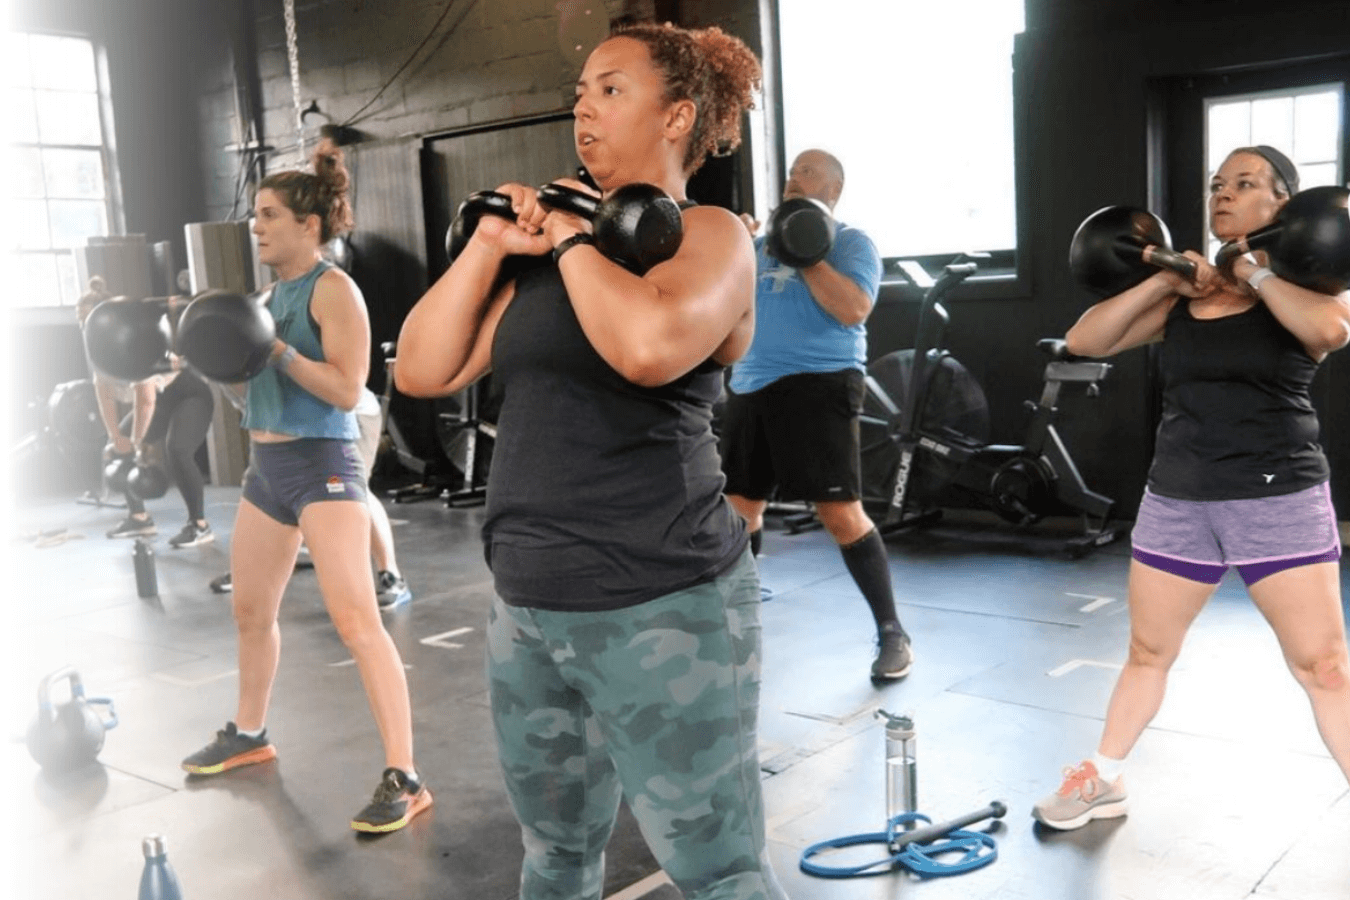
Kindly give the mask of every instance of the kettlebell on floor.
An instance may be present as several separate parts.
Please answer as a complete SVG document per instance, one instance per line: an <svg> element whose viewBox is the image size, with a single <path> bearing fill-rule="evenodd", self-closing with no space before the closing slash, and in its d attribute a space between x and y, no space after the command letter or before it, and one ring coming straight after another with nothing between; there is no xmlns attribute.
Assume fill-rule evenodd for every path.
<svg viewBox="0 0 1350 900"><path fill-rule="evenodd" d="M32 757L46 772L55 774L72 771L95 761L104 744L106 731L116 726L118 722L111 698L86 698L83 683L78 673L72 667L66 666L44 677L38 686L38 712L27 733L27 746ZM51 700L52 687L62 680L70 680L70 701L57 705ZM98 710L97 706L106 706L106 715Z"/></svg>

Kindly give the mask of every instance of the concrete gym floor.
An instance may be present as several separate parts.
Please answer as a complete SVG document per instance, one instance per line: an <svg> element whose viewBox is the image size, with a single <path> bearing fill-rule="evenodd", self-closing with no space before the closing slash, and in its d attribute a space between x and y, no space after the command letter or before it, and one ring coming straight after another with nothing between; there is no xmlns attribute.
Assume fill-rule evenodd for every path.
<svg viewBox="0 0 1350 900"><path fill-rule="evenodd" d="M1350 791L1317 736L1305 698L1283 665L1272 635L1232 575L1200 618L1172 678L1168 701L1130 760L1131 815L1063 834L1032 827L1030 805L1058 785L1061 767L1092 751L1127 635L1125 540L1073 562L1050 536L1019 542L1006 527L969 520L889 543L901 615L916 640L916 663L910 678L878 690L868 680L873 635L868 614L827 534L787 535L771 521L760 568L773 597L763 605L764 671L760 743L771 850L779 878L794 900L897 898L992 900L1231 900L1346 900L1350 893ZM313 571L296 573L282 609L283 652L268 725L280 759L211 779L189 780L177 766L233 714L236 687L234 631L227 597L209 593L207 581L224 571L238 489L208 488L208 514L219 539L201 548L173 551L166 543L184 517L176 491L149 506L157 521L158 599L140 599L135 588L130 541L104 538L123 511L58 499L26 504L14 512L8 628L12 650L2 699L10 739L0 743L7 788L4 820L14 898L130 898L138 889L143 835L163 833L187 900L239 898L513 898L517 890L520 837L501 788L485 698L482 632L491 586L478 539L481 509L447 509L437 501L388 506L414 602L384 618L409 670L418 760L437 804L403 832L371 839L350 832L347 819L367 801L383 767L380 745L354 668L321 606ZM876 709L912 713L918 732L919 806L935 820L949 819L999 798L1011 811L996 829L999 860L969 875L924 881L899 873L849 880L816 879L797 868L804 846L883 827L883 733ZM78 669L91 696L113 697L119 719L95 765L56 780L41 773L22 745L39 678L66 663ZM626 812L610 848L607 895L627 900L675 898ZM847 858L854 862L884 855L871 846Z"/></svg>

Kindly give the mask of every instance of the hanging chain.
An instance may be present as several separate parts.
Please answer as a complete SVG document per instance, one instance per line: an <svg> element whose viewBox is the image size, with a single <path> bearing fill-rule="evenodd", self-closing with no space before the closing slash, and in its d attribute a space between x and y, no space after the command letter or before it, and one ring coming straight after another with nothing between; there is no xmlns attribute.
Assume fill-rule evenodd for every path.
<svg viewBox="0 0 1350 900"><path fill-rule="evenodd" d="M283 0L289 69L293 99L296 132L297 152L300 165L305 161L305 151L303 131L303 113L299 72L298 49L294 0Z"/></svg>

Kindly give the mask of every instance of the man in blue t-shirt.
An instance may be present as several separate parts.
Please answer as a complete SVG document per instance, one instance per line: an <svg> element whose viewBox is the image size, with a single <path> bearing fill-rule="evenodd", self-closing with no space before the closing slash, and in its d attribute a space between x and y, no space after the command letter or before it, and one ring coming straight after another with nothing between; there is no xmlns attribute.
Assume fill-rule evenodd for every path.
<svg viewBox="0 0 1350 900"><path fill-rule="evenodd" d="M733 368L722 424L721 448L728 500L747 521L756 553L759 549L765 506L776 487L778 499L813 502L818 517L839 545L849 571L869 605L878 629L878 652L871 671L874 681L896 680L908 673L912 660L910 642L895 609L888 558L880 535L862 507L858 418L862 407L866 349L865 321L876 299L883 265L873 242L861 231L836 222L834 245L823 261L797 270L767 255L764 238L756 238L758 271L755 334L750 348ZM842 191L844 179L842 164L832 154L815 149L802 152L793 163L782 197L816 199L833 211ZM743 216L753 235L758 225Z"/></svg>

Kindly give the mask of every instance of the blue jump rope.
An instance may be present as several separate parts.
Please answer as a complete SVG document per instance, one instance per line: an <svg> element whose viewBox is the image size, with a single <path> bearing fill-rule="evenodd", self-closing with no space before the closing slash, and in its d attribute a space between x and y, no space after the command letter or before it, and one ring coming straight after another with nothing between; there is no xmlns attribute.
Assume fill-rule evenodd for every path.
<svg viewBox="0 0 1350 900"><path fill-rule="evenodd" d="M879 875L901 868L925 878L964 874L992 863L997 857L997 848L993 836L986 833L963 830L963 826L989 818L1001 818L1006 812L1006 804L994 800L988 807L934 826L928 817L918 813L902 813L888 820L886 830L845 836L812 844L802 852L800 870L815 876L829 878L846 878ZM813 860L816 855L829 850L872 843L884 845L894 852L884 858L854 866L830 866ZM921 827L906 831L906 826L923 822ZM959 854L959 858L951 859L951 854Z"/></svg>

